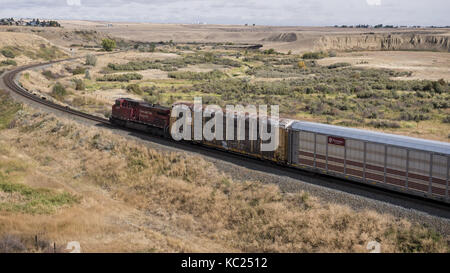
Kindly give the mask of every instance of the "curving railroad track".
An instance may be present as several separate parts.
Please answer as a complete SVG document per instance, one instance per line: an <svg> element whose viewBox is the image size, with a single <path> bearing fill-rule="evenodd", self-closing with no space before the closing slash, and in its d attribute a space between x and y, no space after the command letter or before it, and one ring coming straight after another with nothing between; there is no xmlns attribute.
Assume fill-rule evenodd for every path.
<svg viewBox="0 0 450 273"><path fill-rule="evenodd" d="M74 60L79 58L71 58L61 60L24 66L15 69L7 72L0 76L3 81L5 86L11 91L21 96L25 99L58 111L103 125L111 129L127 132L128 136L134 137L147 142L158 144L166 148L196 153L214 159L210 161L222 161L240 166L249 170L264 173L269 176L273 175L304 182L323 187L330 191L336 190L371 199L386 202L396 207L400 206L407 210L412 209L446 219L450 219L450 211L447 204L435 201L391 191L387 189L378 188L357 183L349 183L346 180L300 170L295 170L250 158L246 158L222 151L209 148L197 145L187 142L178 142L171 140L147 135L141 132L122 128L118 128L107 119L99 117L75 110L68 107L56 104L33 94L29 92L19 85L16 81L18 74L26 70L49 65L61 62ZM388 209L388 205L383 205L376 210L384 211ZM445 232L450 232L449 227L444 227ZM230 169L234 168L229 166L224 169ZM234 173L240 170L233 169ZM418 218L428 217L423 215Z"/></svg>
<svg viewBox="0 0 450 273"><path fill-rule="evenodd" d="M35 64L31 65L23 66L11 71L7 72L3 77L5 85L11 90L16 93L28 99L41 104L45 105L49 107L66 113L97 122L105 124L110 124L109 120L78 111L67 107L56 104L41 98L29 92L15 82L15 80L18 74L26 70L38 67L54 64L59 62L68 61L76 59L77 58L70 58L72 59L67 59L45 63Z"/></svg>

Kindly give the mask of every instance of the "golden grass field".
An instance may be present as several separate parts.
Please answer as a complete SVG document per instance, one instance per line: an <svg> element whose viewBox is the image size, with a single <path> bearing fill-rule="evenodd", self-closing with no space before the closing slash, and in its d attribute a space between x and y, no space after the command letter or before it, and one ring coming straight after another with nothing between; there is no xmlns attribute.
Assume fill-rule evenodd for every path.
<svg viewBox="0 0 450 273"><path fill-rule="evenodd" d="M37 234L43 242L56 243L59 252L70 241L79 241L83 252L366 252L366 246L369 241L375 240L381 243L383 252L447 252L448 248L445 237L428 228L401 218L368 210L356 211L346 206L326 202L305 192L282 193L276 185L264 185L256 181L234 181L201 158L179 153L157 151L101 129L86 126L11 103L7 97L0 95L3 103L0 119L2 126L0 132L0 186L4 193L0 194L0 208L7 202L17 205L0 211L0 239L8 236L21 239L28 251L52 251L44 247L35 250L33 239ZM34 211L25 210L19 205L26 199L22 192L8 192L6 185L24 185L36 191L44 188L54 196L64 194L71 197L63 203L44 202Z"/></svg>

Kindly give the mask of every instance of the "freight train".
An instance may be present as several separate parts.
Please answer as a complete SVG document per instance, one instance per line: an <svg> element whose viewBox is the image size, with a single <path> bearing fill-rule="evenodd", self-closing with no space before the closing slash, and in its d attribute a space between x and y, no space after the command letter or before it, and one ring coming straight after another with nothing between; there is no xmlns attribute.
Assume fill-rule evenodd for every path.
<svg viewBox="0 0 450 273"><path fill-rule="evenodd" d="M273 162L282 165L341 178L351 181L370 184L375 186L443 202L450 204L449 190L450 144L441 142L351 128L287 119L279 119L276 123L276 128L279 132L279 144L275 150L268 152L261 149L262 141L258 131L258 137L254 140L223 140L192 140L199 144ZM172 108L124 98L116 100L112 108L112 114L110 120L113 124L146 132L164 137L171 138L170 129L176 118L171 117ZM245 118L245 127L246 137L249 133L249 117ZM193 112L192 104L185 104ZM191 128L194 130L194 121Z"/></svg>

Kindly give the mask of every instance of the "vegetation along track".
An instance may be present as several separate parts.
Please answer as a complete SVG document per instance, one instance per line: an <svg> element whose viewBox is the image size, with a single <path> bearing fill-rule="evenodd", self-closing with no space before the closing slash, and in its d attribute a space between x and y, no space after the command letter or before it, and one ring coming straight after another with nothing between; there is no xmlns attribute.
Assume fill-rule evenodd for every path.
<svg viewBox="0 0 450 273"><path fill-rule="evenodd" d="M250 158L244 158L240 156L213 149L200 146L190 143L181 142L150 136L140 132L122 128L116 128L123 132L128 132L130 136L147 142L151 142L161 146L165 149L169 148L172 149L196 153L211 158L213 162L222 161L246 168L241 170L244 174L239 174L239 176L255 175L258 179L262 175L278 176L312 184L303 188L307 189L311 186L314 187L313 192L333 201L340 202L331 197L329 193L323 193L321 192L340 191L339 195L350 193L355 196L361 196L366 199L354 198L350 200L351 206L362 208L367 207L375 208L380 211L392 210L387 208L390 204L397 208L404 211L399 214L410 214L410 209L447 219L450 219L450 211L448 205L435 201L425 199L370 186L356 183L349 183L346 180L300 170L295 170ZM40 97L32 94L16 83L15 79L19 73L29 69L45 66L61 62L74 60L79 58L71 58L44 63L23 66L11 71L3 73L2 79L6 87L11 91L23 97L27 100L40 104L52 109L87 120L92 121L111 129L115 127L106 119L78 111L65 106L58 105ZM223 169L227 170L234 169L232 176L237 174L234 167L224 164ZM374 201L380 201L388 203L383 205L373 205ZM412 218L421 219L428 218L428 216L421 216L413 215ZM274 181L282 186L284 182L280 182ZM370 205L365 204L369 200ZM316 189L319 185L319 191Z"/></svg>

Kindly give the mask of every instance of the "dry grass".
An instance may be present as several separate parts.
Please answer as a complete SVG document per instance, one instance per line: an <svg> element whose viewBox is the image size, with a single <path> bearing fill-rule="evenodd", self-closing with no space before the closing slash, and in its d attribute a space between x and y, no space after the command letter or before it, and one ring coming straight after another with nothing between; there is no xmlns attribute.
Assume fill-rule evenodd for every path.
<svg viewBox="0 0 450 273"><path fill-rule="evenodd" d="M279 252L367 252L366 246L369 241L376 240L382 243L382 252L447 252L448 248L445 240L442 236L427 228L390 215L384 215L371 211L355 211L342 205L328 204L304 192L283 195L276 185L264 185L258 182L250 181L243 183L233 181L201 158L177 153L162 153L108 132L67 121L62 122L51 115L35 113L26 108L17 113L6 129L0 131L0 164L23 164L27 167L16 168L5 177L15 183L20 183L32 189L43 188L55 193L68 193L80 196L79 203L60 207L55 211L38 214L28 211L0 211L0 234L30 238L37 234L48 242L57 242L58 247L72 240L80 241L83 251L115 252L120 251L184 252L188 251ZM11 200L0 197L0 202Z"/></svg>
<svg viewBox="0 0 450 273"><path fill-rule="evenodd" d="M5 30L0 28L0 49L6 49L14 53L14 60L18 65L22 65L39 61L46 61L54 59L63 58L69 56L64 51L64 49L56 46L45 39L34 34L10 32L2 32ZM0 54L0 61L6 60L6 57Z"/></svg>

